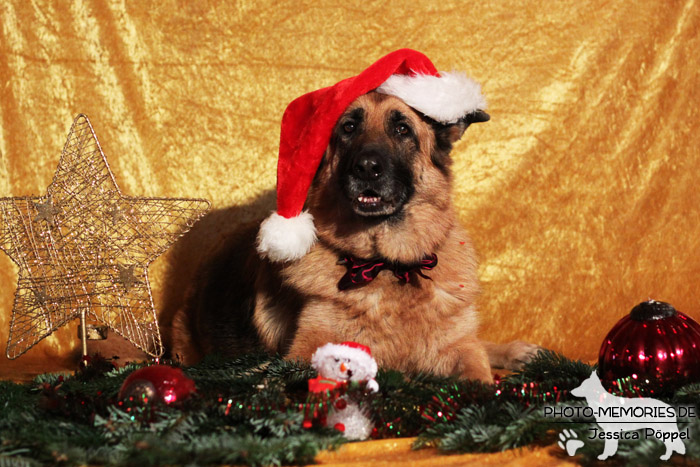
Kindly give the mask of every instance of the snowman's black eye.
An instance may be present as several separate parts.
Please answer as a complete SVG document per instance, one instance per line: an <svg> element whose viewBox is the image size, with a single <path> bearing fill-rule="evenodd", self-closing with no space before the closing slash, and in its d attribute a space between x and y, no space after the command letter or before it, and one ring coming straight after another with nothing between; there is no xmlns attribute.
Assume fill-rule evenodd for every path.
<svg viewBox="0 0 700 467"><path fill-rule="evenodd" d="M335 357L337 358L334 358L334 359L336 363L340 361L339 358Z"/></svg>

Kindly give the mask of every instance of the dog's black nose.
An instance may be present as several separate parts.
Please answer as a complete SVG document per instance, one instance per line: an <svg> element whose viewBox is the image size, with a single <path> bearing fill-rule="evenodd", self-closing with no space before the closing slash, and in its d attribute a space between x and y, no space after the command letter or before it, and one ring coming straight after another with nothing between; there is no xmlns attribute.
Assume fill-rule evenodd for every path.
<svg viewBox="0 0 700 467"><path fill-rule="evenodd" d="M369 181L378 179L383 175L384 171L379 155L373 152L363 153L358 156L353 166L353 174L358 178L362 180Z"/></svg>

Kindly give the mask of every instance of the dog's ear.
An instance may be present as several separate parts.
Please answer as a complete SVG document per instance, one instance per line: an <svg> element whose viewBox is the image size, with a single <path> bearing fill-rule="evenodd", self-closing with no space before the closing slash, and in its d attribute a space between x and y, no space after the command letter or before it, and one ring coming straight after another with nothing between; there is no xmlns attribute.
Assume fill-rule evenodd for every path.
<svg viewBox="0 0 700 467"><path fill-rule="evenodd" d="M490 115L482 110L477 110L463 117L454 124L445 125L447 128L451 145L461 138L466 130L471 124L476 123L486 122L490 120Z"/></svg>
<svg viewBox="0 0 700 467"><path fill-rule="evenodd" d="M490 120L490 115L482 110L475 110L475 111L467 115L463 118L469 123L467 124L486 122Z"/></svg>
<svg viewBox="0 0 700 467"><path fill-rule="evenodd" d="M461 138L468 127L473 123L485 122L490 120L490 115L482 110L477 110L457 120L459 121L449 124L444 124L431 120L430 123L433 129L435 136L435 147L431 157L434 164L442 170L445 170L451 161L449 155L452 149L452 145Z"/></svg>

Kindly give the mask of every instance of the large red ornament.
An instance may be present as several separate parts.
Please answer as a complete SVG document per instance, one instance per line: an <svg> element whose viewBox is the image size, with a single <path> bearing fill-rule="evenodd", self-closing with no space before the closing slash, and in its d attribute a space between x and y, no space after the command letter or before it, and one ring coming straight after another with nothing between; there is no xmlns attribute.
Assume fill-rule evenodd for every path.
<svg viewBox="0 0 700 467"><path fill-rule="evenodd" d="M700 381L700 325L689 317L667 303L651 300L637 305L629 314L616 323L604 340L599 355L599 367L598 372L603 385L609 390L620 389L615 382L625 378L643 387L671 390L686 384Z"/></svg>
<svg viewBox="0 0 700 467"><path fill-rule="evenodd" d="M167 404L183 400L190 396L196 389L194 381L187 377L180 368L176 368L165 365L156 364L139 369L130 374L122 384L118 397L122 399L130 397L137 397L142 399L146 399L145 402L159 400Z"/></svg>

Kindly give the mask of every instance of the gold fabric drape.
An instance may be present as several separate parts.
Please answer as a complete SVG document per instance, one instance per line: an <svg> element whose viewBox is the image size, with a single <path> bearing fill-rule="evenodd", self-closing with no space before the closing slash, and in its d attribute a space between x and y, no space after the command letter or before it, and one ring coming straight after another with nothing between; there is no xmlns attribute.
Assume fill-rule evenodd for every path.
<svg viewBox="0 0 700 467"><path fill-rule="evenodd" d="M696 179L700 169L700 5L694 0L517 1L477 2L418 0L412 2L378 1L359 4L311 1L119 1L51 2L18 0L0 3L0 196L40 195L50 183L73 116L81 112L89 115L121 190L128 196L197 197L210 199L215 210L173 249L149 268L155 300L164 323L170 319L202 248L243 220L264 216L273 205L280 118L287 103L299 95L355 74L394 48L410 47L426 53L440 70L463 70L482 84L492 121L471 127L454 151L455 201L462 221L469 229L480 256L482 336L493 341L527 340L583 360L594 360L606 331L636 304L649 298L667 301L700 320L700 291L695 282L700 276L700 190ZM0 340L4 354L18 270L8 257L0 254ZM78 345L74 326L55 333L22 358L60 358Z"/></svg>

